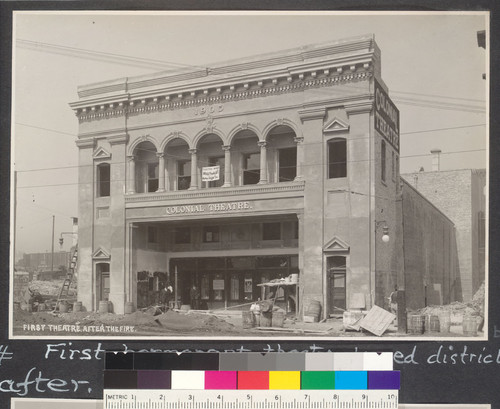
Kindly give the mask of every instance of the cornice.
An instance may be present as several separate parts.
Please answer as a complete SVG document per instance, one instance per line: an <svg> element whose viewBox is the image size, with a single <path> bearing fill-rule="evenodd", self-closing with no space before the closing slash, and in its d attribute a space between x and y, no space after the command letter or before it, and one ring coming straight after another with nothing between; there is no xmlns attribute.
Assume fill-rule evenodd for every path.
<svg viewBox="0 0 500 409"><path fill-rule="evenodd" d="M75 141L76 144L79 149L83 149L94 148L95 144L95 140L92 138L87 138L83 139L79 139Z"/></svg>
<svg viewBox="0 0 500 409"><path fill-rule="evenodd" d="M307 108L299 111L298 113L300 118L302 122L309 120L314 120L319 119L323 120L326 114L326 108L324 107L318 107L316 108Z"/></svg>
<svg viewBox="0 0 500 409"><path fill-rule="evenodd" d="M244 100L305 91L309 89L328 87L351 82L365 81L373 76L373 69L372 64L353 65L345 68L332 70L327 69L299 74L291 74L284 77L262 81L246 82L213 89L200 89L195 91L135 99L131 98L130 101L124 101L77 108L77 104L72 105L80 123L127 115L131 116L156 112L189 108L220 103L233 102Z"/></svg>
<svg viewBox="0 0 500 409"><path fill-rule="evenodd" d="M223 197L234 196L269 194L273 194L289 192L300 192L304 191L305 181L292 181L273 184L254 185L236 186L228 188L220 188L202 189L178 191L172 191L160 193L141 194L125 195L125 203L137 203L170 200L186 200L202 198L212 198L215 200Z"/></svg>
<svg viewBox="0 0 500 409"><path fill-rule="evenodd" d="M373 107L373 99L366 99L361 101L351 102L345 104L345 109L348 115L352 115L365 113L369 113L372 111Z"/></svg>
<svg viewBox="0 0 500 409"><path fill-rule="evenodd" d="M129 137L127 133L121 133L117 134L111 135L106 138L110 144L111 145L121 144L125 144L129 141L128 140Z"/></svg>

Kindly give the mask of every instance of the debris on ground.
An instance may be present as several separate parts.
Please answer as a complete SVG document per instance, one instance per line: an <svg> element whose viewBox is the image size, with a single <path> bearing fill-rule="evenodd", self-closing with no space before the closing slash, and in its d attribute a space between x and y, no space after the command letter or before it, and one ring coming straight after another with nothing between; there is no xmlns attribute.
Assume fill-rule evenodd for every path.
<svg viewBox="0 0 500 409"><path fill-rule="evenodd" d="M41 295L46 296L51 296L55 298L59 295L62 286L65 279L61 279L59 280L46 281L40 280L34 280L29 283L29 289L32 291L38 291ZM71 286L68 295L72 296L76 295L76 289Z"/></svg>
<svg viewBox="0 0 500 409"><path fill-rule="evenodd" d="M446 305L434 305L425 307L416 311L417 314L426 315L433 315L440 316L449 315L451 318L451 325L461 325L464 316L478 316L484 314L485 290L484 281L475 294L470 302L461 302L455 301Z"/></svg>
<svg viewBox="0 0 500 409"><path fill-rule="evenodd" d="M396 316L380 307L374 305L362 319L359 323L360 327L378 336L381 336L388 329L390 325L396 318Z"/></svg>

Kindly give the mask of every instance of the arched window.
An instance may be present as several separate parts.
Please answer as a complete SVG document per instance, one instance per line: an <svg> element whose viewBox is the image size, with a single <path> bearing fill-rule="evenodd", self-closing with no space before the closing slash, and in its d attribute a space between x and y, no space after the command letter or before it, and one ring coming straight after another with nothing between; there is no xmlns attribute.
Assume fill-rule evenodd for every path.
<svg viewBox="0 0 500 409"><path fill-rule="evenodd" d="M107 163L102 163L97 166L97 197L106 197L110 196L110 165Z"/></svg>
<svg viewBox="0 0 500 409"><path fill-rule="evenodd" d="M336 138L328 141L328 178L341 178L347 176L347 150L346 139L342 138Z"/></svg>

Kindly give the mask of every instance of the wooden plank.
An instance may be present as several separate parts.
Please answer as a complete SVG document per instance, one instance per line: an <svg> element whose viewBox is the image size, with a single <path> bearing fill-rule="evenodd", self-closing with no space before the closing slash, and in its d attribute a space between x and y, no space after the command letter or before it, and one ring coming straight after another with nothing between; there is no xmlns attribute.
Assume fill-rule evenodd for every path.
<svg viewBox="0 0 500 409"><path fill-rule="evenodd" d="M387 329L397 316L377 306L373 306L366 316L363 318L359 324L360 327L380 337Z"/></svg>

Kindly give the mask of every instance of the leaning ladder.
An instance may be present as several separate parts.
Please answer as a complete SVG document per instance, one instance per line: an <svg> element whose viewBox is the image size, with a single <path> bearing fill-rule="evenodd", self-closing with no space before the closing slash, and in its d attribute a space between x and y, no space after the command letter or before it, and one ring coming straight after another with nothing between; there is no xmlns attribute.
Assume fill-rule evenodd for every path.
<svg viewBox="0 0 500 409"><path fill-rule="evenodd" d="M76 246L72 255L68 271L61 288L53 312L58 311L60 302L67 300L70 286L72 282L76 271L78 256L78 249Z"/></svg>

